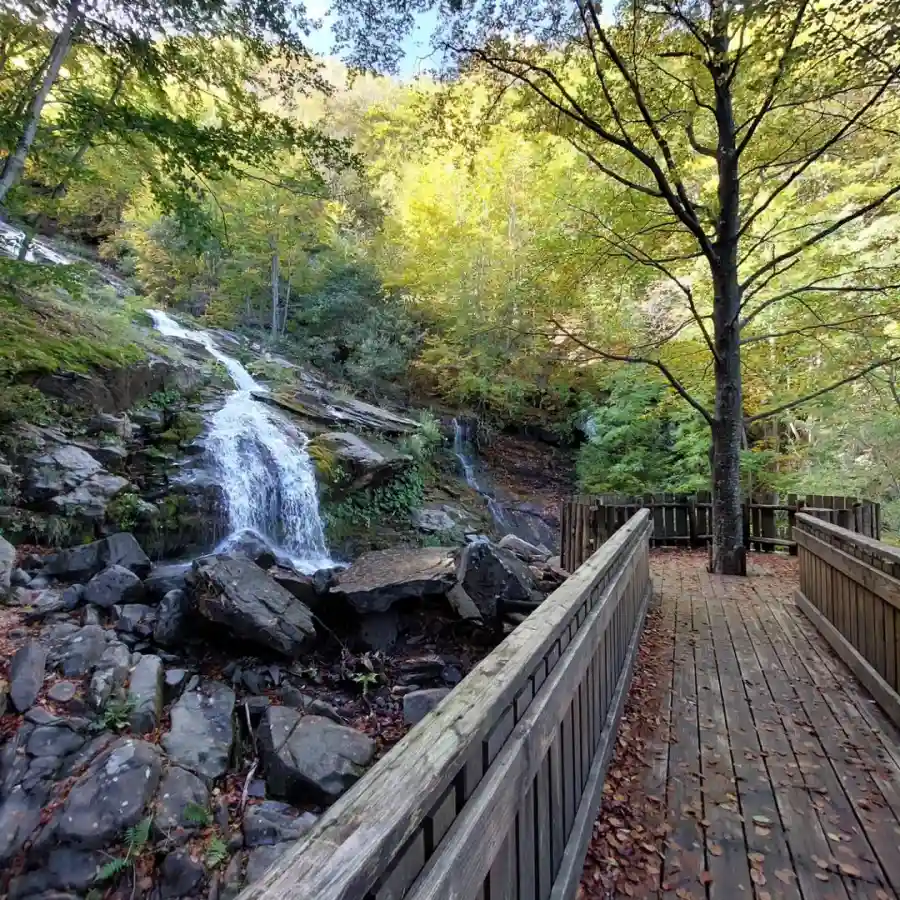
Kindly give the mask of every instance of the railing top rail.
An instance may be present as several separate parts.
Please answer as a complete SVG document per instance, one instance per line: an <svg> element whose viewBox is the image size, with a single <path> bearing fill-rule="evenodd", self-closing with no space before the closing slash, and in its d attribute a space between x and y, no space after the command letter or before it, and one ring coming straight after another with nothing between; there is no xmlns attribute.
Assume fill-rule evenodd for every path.
<svg viewBox="0 0 900 900"><path fill-rule="evenodd" d="M281 858L265 877L241 893L240 900L313 900L345 900L365 896L390 862L408 842L461 769L473 747L490 733L499 716L516 698L524 682L567 627L584 600L651 529L650 511L640 510L455 688L430 716L427 725L416 727L320 818L312 830Z"/></svg>
<svg viewBox="0 0 900 900"><path fill-rule="evenodd" d="M796 525L810 527L838 538L847 543L853 544L871 553L876 554L888 561L900 564L900 550L874 538L855 532L805 513L798 512L796 516Z"/></svg>

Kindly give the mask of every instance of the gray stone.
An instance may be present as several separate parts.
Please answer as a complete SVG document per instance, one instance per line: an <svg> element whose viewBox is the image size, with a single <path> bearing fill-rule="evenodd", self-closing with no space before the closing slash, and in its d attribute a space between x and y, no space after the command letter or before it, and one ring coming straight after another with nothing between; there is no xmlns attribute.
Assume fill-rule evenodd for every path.
<svg viewBox="0 0 900 900"><path fill-rule="evenodd" d="M80 584L74 584L66 587L63 591L61 597L63 608L67 610L73 610L79 607L84 601L85 587Z"/></svg>
<svg viewBox="0 0 900 900"><path fill-rule="evenodd" d="M283 685L280 689L279 694L284 705L297 710L304 714L322 716L342 725L344 721L333 706L324 701L303 692L292 684L288 683Z"/></svg>
<svg viewBox="0 0 900 900"><path fill-rule="evenodd" d="M10 666L10 675L9 696L16 709L20 712L25 712L33 705L43 685L47 655L47 649L37 641L31 640L19 649L13 657Z"/></svg>
<svg viewBox="0 0 900 900"><path fill-rule="evenodd" d="M317 588L316 579L311 575L306 575L284 567L273 567L269 572L270 577L293 596L312 609L317 603L321 593Z"/></svg>
<svg viewBox="0 0 900 900"><path fill-rule="evenodd" d="M243 558L214 557L194 563L197 583L197 611L206 618L226 627L237 636L250 640L291 657L297 657L308 648L316 635L310 610L253 563Z"/></svg>
<svg viewBox="0 0 900 900"><path fill-rule="evenodd" d="M454 530L457 523L445 510L440 508L427 507L413 511L411 518L414 525L421 531L432 534L439 533L445 534Z"/></svg>
<svg viewBox="0 0 900 900"><path fill-rule="evenodd" d="M162 745L172 761L195 772L206 780L215 779L226 772L233 739L232 716L235 703L235 694L229 687L212 680L205 680L195 689L186 691L171 709L171 730L162 737Z"/></svg>
<svg viewBox="0 0 900 900"><path fill-rule="evenodd" d="M530 564L537 563L546 563L550 556L550 552L547 548L536 546L513 534L506 534L498 543L499 547L511 552L520 559Z"/></svg>
<svg viewBox="0 0 900 900"><path fill-rule="evenodd" d="M37 575L32 577L28 587L32 590L43 590L50 586L50 579L43 575Z"/></svg>
<svg viewBox="0 0 900 900"><path fill-rule="evenodd" d="M252 696L245 699L242 704L246 709L251 721L254 725L258 724L271 704L269 697L263 696Z"/></svg>
<svg viewBox="0 0 900 900"><path fill-rule="evenodd" d="M58 666L63 675L67 677L78 677L88 674L98 663L107 647L108 639L107 634L102 627L94 625L87 625L73 633L66 639L55 658L58 659Z"/></svg>
<svg viewBox="0 0 900 900"><path fill-rule="evenodd" d="M10 596L12 585L12 578L15 567L16 552L13 546L0 535L0 601L4 601Z"/></svg>
<svg viewBox="0 0 900 900"><path fill-rule="evenodd" d="M108 567L118 565L130 570L140 577L148 575L151 569L151 562L131 533L122 532L112 535L90 544L62 551L47 559L45 566L47 574L71 580L83 580L91 577Z"/></svg>
<svg viewBox="0 0 900 900"><path fill-rule="evenodd" d="M246 847L269 845L296 840L310 830L318 818L310 812L298 814L297 810L287 804L274 801L265 801L260 804L247 807L243 820L243 830Z"/></svg>
<svg viewBox="0 0 900 900"><path fill-rule="evenodd" d="M482 616L479 608L465 590L460 584L456 584L447 594L447 599L450 605L459 616L463 619L473 621L482 621Z"/></svg>
<svg viewBox="0 0 900 900"><path fill-rule="evenodd" d="M0 804L0 864L5 864L18 852L40 823L42 810L47 794L38 790L26 792L21 784L15 784Z"/></svg>
<svg viewBox="0 0 900 900"><path fill-rule="evenodd" d="M88 851L70 847L58 847L40 860L41 867L37 870L13 879L10 883L9 892L9 900L17 900L50 891L70 890L77 892L84 892L93 884L98 870L109 858L98 851Z"/></svg>
<svg viewBox="0 0 900 900"><path fill-rule="evenodd" d="M131 653L123 643L117 641L108 644L98 661L90 683L88 694L88 704L97 711L102 710L110 700L121 701L125 699L125 686L131 665Z"/></svg>
<svg viewBox="0 0 900 900"><path fill-rule="evenodd" d="M85 720L59 718L49 724L37 725L29 735L26 747L28 754L33 757L51 757L56 764L61 758L82 748L86 742L85 732L87 724Z"/></svg>
<svg viewBox="0 0 900 900"><path fill-rule="evenodd" d="M82 625L102 625L104 620L103 610L99 607L95 606L91 604L84 607L82 614Z"/></svg>
<svg viewBox="0 0 900 900"><path fill-rule="evenodd" d="M47 697L55 702L66 703L73 699L77 691L76 685L68 681L62 681L53 685L48 691Z"/></svg>
<svg viewBox="0 0 900 900"><path fill-rule="evenodd" d="M271 793L290 802L303 802L306 798L332 803L361 777L374 756L375 744L369 737L353 729L339 725L321 716L306 716L286 707L269 707L258 732L265 768L267 785Z"/></svg>
<svg viewBox="0 0 900 900"><path fill-rule="evenodd" d="M458 581L478 608L484 618L492 621L496 619L499 607L505 600L522 601L533 601L536 588L536 583L528 566L511 553L488 542L480 542L466 546L461 553L458 570Z"/></svg>
<svg viewBox="0 0 900 900"><path fill-rule="evenodd" d="M144 586L147 597L147 602L159 602L172 590L183 590L186 585L186 580L191 567L189 563L174 563L154 566L151 572L144 581Z"/></svg>
<svg viewBox="0 0 900 900"><path fill-rule="evenodd" d="M118 604L136 603L142 599L144 592L143 584L138 576L126 567L119 565L112 565L90 579L85 589L84 594L85 602L94 604L103 608L110 608Z"/></svg>
<svg viewBox="0 0 900 900"><path fill-rule="evenodd" d="M187 896L191 894L204 877L205 871L202 862L193 859L187 849L181 849L167 854L160 869L160 896L165 900Z"/></svg>
<svg viewBox="0 0 900 900"><path fill-rule="evenodd" d="M399 617L395 609L390 609L383 612L375 612L361 616L357 636L362 645L371 650L386 652L390 651L397 642L399 634Z"/></svg>
<svg viewBox="0 0 900 900"><path fill-rule="evenodd" d="M436 688L434 689L419 690L406 694L403 699L403 709L404 721L409 725L415 725L428 715L451 691L446 688Z"/></svg>
<svg viewBox="0 0 900 900"><path fill-rule="evenodd" d="M89 420L86 432L90 435L104 434L116 436L125 440L131 440L133 428L127 415L118 416L107 413L99 413Z"/></svg>
<svg viewBox="0 0 900 900"><path fill-rule="evenodd" d="M99 849L120 838L127 828L136 824L142 819L159 783L162 767L160 755L156 747L143 741L128 738L117 741L109 750L105 751L73 785L64 804L51 821L59 842Z"/></svg>
<svg viewBox="0 0 900 900"><path fill-rule="evenodd" d="M279 844L258 846L250 852L247 864L245 886L249 886L263 877L270 867L282 857L293 846L293 842L285 842Z"/></svg>
<svg viewBox="0 0 900 900"><path fill-rule="evenodd" d="M185 814L191 804L209 810L209 793L205 784L198 776L179 766L170 765L163 776L157 793L154 826L162 835L180 829L187 831L201 827L200 823Z"/></svg>
<svg viewBox="0 0 900 900"><path fill-rule="evenodd" d="M230 555L234 554L243 556L249 559L261 568L267 570L276 564L276 555L266 540L258 533L250 529L246 529L231 536L225 546L225 552Z"/></svg>
<svg viewBox="0 0 900 900"><path fill-rule="evenodd" d="M164 694L166 702L171 702L179 697L187 683L188 673L185 669L179 668L166 668L164 675Z"/></svg>
<svg viewBox="0 0 900 900"><path fill-rule="evenodd" d="M27 587L32 580L32 576L22 568L13 568L10 574L10 585L14 587ZM3 588L2 579L2 568L3 564L2 560L3 552L0 545L0 591L1 593ZM2 598L2 592L0 595Z"/></svg>
<svg viewBox="0 0 900 900"><path fill-rule="evenodd" d="M453 550L445 548L422 548L418 549L395 549L371 552L363 555L337 577L338 582L331 593L344 599L359 613L383 612L400 600L446 595L456 581Z"/></svg>
<svg viewBox="0 0 900 900"><path fill-rule="evenodd" d="M156 728L162 715L163 699L163 664L158 656L143 655L132 672L127 694L134 704L130 717L130 725L133 732L141 734L149 732Z"/></svg>
<svg viewBox="0 0 900 900"><path fill-rule="evenodd" d="M131 603L113 607L113 619L115 623L115 630L120 633L129 634L144 638L150 638L154 633L157 616L157 608L143 604Z"/></svg>
<svg viewBox="0 0 900 900"><path fill-rule="evenodd" d="M187 598L184 591L180 589L173 589L166 593L156 610L156 620L153 632L153 638L156 643L166 647L176 646L184 641L187 636L188 608Z"/></svg>
<svg viewBox="0 0 900 900"><path fill-rule="evenodd" d="M243 882L243 870L246 853L237 851L229 862L222 876L221 888L219 896L220 900L234 900L240 893ZM209 900L214 900L211 896Z"/></svg>

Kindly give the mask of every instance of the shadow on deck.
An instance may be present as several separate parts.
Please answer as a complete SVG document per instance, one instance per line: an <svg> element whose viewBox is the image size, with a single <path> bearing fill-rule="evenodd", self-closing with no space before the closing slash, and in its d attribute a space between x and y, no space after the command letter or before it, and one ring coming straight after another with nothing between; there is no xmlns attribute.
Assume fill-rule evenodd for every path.
<svg viewBox="0 0 900 900"><path fill-rule="evenodd" d="M714 577L705 572L706 554L656 551L650 562L659 606L650 623L625 720L631 726L620 739L586 867L581 896L587 898L620 896L723 899L870 898L877 900L900 897L900 733L796 605L797 560L763 554L753 555L749 578ZM628 781L644 794L623 816Z"/></svg>

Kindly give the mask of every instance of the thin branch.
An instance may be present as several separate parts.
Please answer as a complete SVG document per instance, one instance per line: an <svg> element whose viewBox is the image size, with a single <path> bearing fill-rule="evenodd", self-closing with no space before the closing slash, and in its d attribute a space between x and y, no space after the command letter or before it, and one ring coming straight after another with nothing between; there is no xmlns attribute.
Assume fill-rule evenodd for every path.
<svg viewBox="0 0 900 900"><path fill-rule="evenodd" d="M858 322L897 315L900 310L894 309L886 312L870 313L840 320L826 322L821 320L817 324L802 326L788 330L761 335L755 335L741 340L741 346L763 341L801 334L813 331L833 329L844 330L843 326L854 324Z"/></svg>
<svg viewBox="0 0 900 900"><path fill-rule="evenodd" d="M749 424L760 420L800 406L816 398L824 395L842 386L860 379L872 371L900 360L900 356L896 356L880 359L858 371L823 388L802 397L746 418L745 422Z"/></svg>

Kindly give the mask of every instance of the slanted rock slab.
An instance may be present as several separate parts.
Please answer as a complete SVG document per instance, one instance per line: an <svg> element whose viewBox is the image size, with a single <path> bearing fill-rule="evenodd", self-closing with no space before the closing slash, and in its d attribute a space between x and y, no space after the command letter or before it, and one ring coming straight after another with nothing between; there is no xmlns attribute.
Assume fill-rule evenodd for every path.
<svg viewBox="0 0 900 900"><path fill-rule="evenodd" d="M143 734L154 730L158 724L162 714L163 700L163 662L158 656L144 654L138 662L132 673L128 689L128 696L132 701L133 707L129 720L132 731L137 734Z"/></svg>
<svg viewBox="0 0 900 900"><path fill-rule="evenodd" d="M342 598L360 613L384 612L397 602L403 600L446 595L457 580L452 548L422 548L418 549L391 549L364 554L347 569L338 575L336 586L330 592Z"/></svg>
<svg viewBox="0 0 900 900"><path fill-rule="evenodd" d="M536 582L528 566L510 552L486 541L466 545L462 552L458 570L458 580L468 596L476 605L484 618L488 620L496 619L499 604L506 600L521 601L530 601L543 598L536 590Z"/></svg>
<svg viewBox="0 0 900 900"><path fill-rule="evenodd" d="M43 684L47 657L47 649L37 641L30 640L17 651L11 660L9 694L14 707L20 712L25 712L33 705Z"/></svg>
<svg viewBox="0 0 900 900"><path fill-rule="evenodd" d="M119 839L127 828L137 824L145 815L145 810L157 789L162 769L161 755L154 745L130 737L118 741L107 751L103 753L73 785L65 803L51 821L59 842L91 848L103 847Z"/></svg>
<svg viewBox="0 0 900 900"><path fill-rule="evenodd" d="M235 635L263 645L295 659L310 646L316 634L310 610L248 559L220 556L199 560L195 563L196 609L202 616L229 629Z"/></svg>
<svg viewBox="0 0 900 900"><path fill-rule="evenodd" d="M378 485L393 477L414 462L411 456L390 451L386 446L379 449L358 435L350 432L329 432L318 436L315 440L316 444L326 448L353 478L350 489L357 490Z"/></svg>
<svg viewBox="0 0 900 900"><path fill-rule="evenodd" d="M233 740L232 716L235 703L234 691L222 683L212 680L205 680L196 687L185 692L171 709L171 730L162 737L162 745L172 762L191 770L206 780L211 781L226 772Z"/></svg>
<svg viewBox="0 0 900 900"><path fill-rule="evenodd" d="M259 734L265 768L267 785L272 794L293 803L311 799L328 803L334 801L359 779L374 757L375 744L368 736L320 716L306 716L286 707L271 707L266 711Z"/></svg>
<svg viewBox="0 0 900 900"><path fill-rule="evenodd" d="M507 534L498 542L498 546L513 553L517 557L530 564L539 563L545 563L550 557L550 551L544 547L539 547L513 534Z"/></svg>
<svg viewBox="0 0 900 900"><path fill-rule="evenodd" d="M140 577L144 577L150 573L152 565L149 559L131 533L123 532L114 534L93 543L61 551L47 559L44 570L47 574L73 581L80 581L91 577L109 566L120 565L130 570Z"/></svg>

